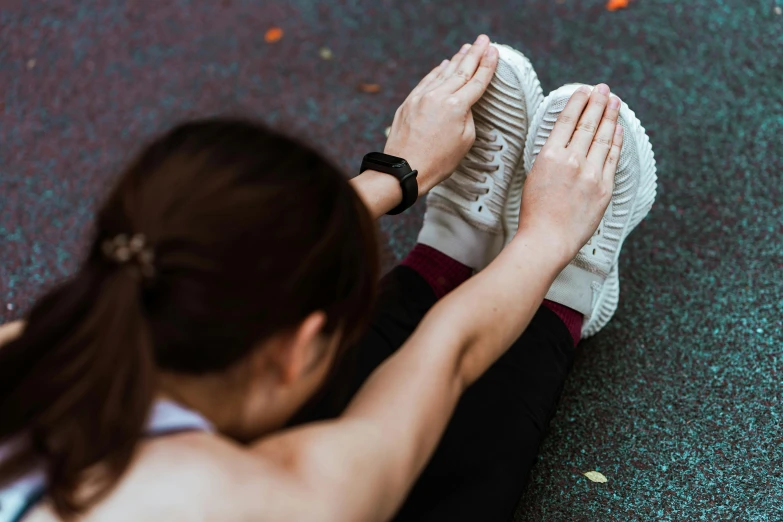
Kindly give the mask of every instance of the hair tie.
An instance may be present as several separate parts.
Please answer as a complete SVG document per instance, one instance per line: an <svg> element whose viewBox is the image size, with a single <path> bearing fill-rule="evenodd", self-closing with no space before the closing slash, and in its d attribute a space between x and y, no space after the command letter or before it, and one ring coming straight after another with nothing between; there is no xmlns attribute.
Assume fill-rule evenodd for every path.
<svg viewBox="0 0 783 522"><path fill-rule="evenodd" d="M154 259L154 252L151 247L147 245L146 238L143 234L135 234L129 238L127 234L119 234L112 239L104 240L102 244L102 250L105 257L119 265L123 265L129 262L133 262L137 264L143 277L150 279L155 276Z"/></svg>

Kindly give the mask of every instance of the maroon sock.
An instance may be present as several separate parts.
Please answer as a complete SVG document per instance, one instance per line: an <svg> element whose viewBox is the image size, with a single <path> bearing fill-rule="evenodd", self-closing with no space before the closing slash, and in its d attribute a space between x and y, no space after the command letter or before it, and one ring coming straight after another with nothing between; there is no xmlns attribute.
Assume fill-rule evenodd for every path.
<svg viewBox="0 0 783 522"><path fill-rule="evenodd" d="M583 320L583 314L561 304L548 300L544 300L543 305L552 311L563 321L570 333L574 341L574 345L576 346L581 338L581 332Z"/></svg>
<svg viewBox="0 0 783 522"><path fill-rule="evenodd" d="M414 269L431 287L438 299L444 296L471 277L474 270L449 257L445 254L429 246L417 243L400 265Z"/></svg>
<svg viewBox="0 0 783 522"><path fill-rule="evenodd" d="M473 269L457 261L443 253L427 245L417 244L415 246L401 264L415 270L430 286L438 299L444 296L464 282L473 274ZM550 309L561 319L568 329L576 345L580 341L583 317L581 313L553 301L544 300L543 305Z"/></svg>

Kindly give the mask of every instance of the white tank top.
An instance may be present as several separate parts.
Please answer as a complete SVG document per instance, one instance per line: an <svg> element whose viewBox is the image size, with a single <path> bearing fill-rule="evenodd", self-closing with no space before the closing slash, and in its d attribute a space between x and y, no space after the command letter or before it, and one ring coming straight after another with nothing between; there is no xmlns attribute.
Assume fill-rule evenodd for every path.
<svg viewBox="0 0 783 522"><path fill-rule="evenodd" d="M47 485L45 471L40 467L36 467L0 489L0 522L20 522L24 516L45 494ZM185 408L174 402L166 400L159 400L154 403L145 433L148 438L187 431L214 431L213 426L202 416L196 412ZM9 458L18 446L20 439L15 439L0 446L0 463Z"/></svg>

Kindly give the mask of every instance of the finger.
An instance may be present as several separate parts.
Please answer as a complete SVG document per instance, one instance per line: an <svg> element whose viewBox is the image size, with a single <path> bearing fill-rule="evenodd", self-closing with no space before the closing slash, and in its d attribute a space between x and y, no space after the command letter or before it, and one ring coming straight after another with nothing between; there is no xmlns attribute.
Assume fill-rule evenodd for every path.
<svg viewBox="0 0 783 522"><path fill-rule="evenodd" d="M418 85L413 89L409 95L409 98L427 91L429 86L438 79L439 75L444 71L449 63L449 60L445 59L422 79Z"/></svg>
<svg viewBox="0 0 783 522"><path fill-rule="evenodd" d="M611 96L608 102L598 129L594 137L587 156L588 162L593 164L598 169L602 169L612 145L614 134L617 124L620 107L620 102L619 98L615 96Z"/></svg>
<svg viewBox="0 0 783 522"><path fill-rule="evenodd" d="M478 69L470 81L455 93L458 96L466 103L471 106L477 102L485 92L491 81L496 70L499 58L499 51L494 47L490 46L482 57Z"/></svg>
<svg viewBox="0 0 783 522"><path fill-rule="evenodd" d="M449 75L447 70L443 83L439 88L445 90L450 93L454 93L465 85L473 77L486 50L489 46L489 38L485 35L480 35L470 49L453 71L453 73Z"/></svg>
<svg viewBox="0 0 783 522"><path fill-rule="evenodd" d="M603 167L602 176L602 180L606 185L609 191L613 191L615 175L618 167L624 139L624 129L622 125L617 125L614 133L612 145Z"/></svg>
<svg viewBox="0 0 783 522"><path fill-rule="evenodd" d="M452 58L443 70L439 73L437 81L433 82L428 90L431 90L439 86L448 78L454 74L462 60L468 53L473 45L465 43L461 48Z"/></svg>
<svg viewBox="0 0 783 522"><path fill-rule="evenodd" d="M592 90L588 104L581 117L577 125L568 148L586 157L589 149L603 116L609 97L609 87L605 84L600 84Z"/></svg>
<svg viewBox="0 0 783 522"><path fill-rule="evenodd" d="M552 131L546 142L547 146L557 146L565 148L573 136L577 123L587 104L591 93L591 88L586 85L581 85L571 96L565 107L559 115Z"/></svg>

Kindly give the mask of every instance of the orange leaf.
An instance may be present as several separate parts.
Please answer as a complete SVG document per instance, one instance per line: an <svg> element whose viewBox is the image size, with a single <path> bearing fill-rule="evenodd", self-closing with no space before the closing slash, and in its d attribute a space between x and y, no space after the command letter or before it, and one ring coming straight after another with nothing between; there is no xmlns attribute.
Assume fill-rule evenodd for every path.
<svg viewBox="0 0 783 522"><path fill-rule="evenodd" d="M629 4L629 0L608 0L606 5L606 9L610 11L615 11L620 9L627 8Z"/></svg>
<svg viewBox="0 0 783 522"><path fill-rule="evenodd" d="M360 83L358 86L359 90L363 92L372 94L380 92L381 88L380 84L368 83Z"/></svg>
<svg viewBox="0 0 783 522"><path fill-rule="evenodd" d="M266 31L264 39L268 43L275 43L282 39L284 33L282 29L278 27L272 27Z"/></svg>

